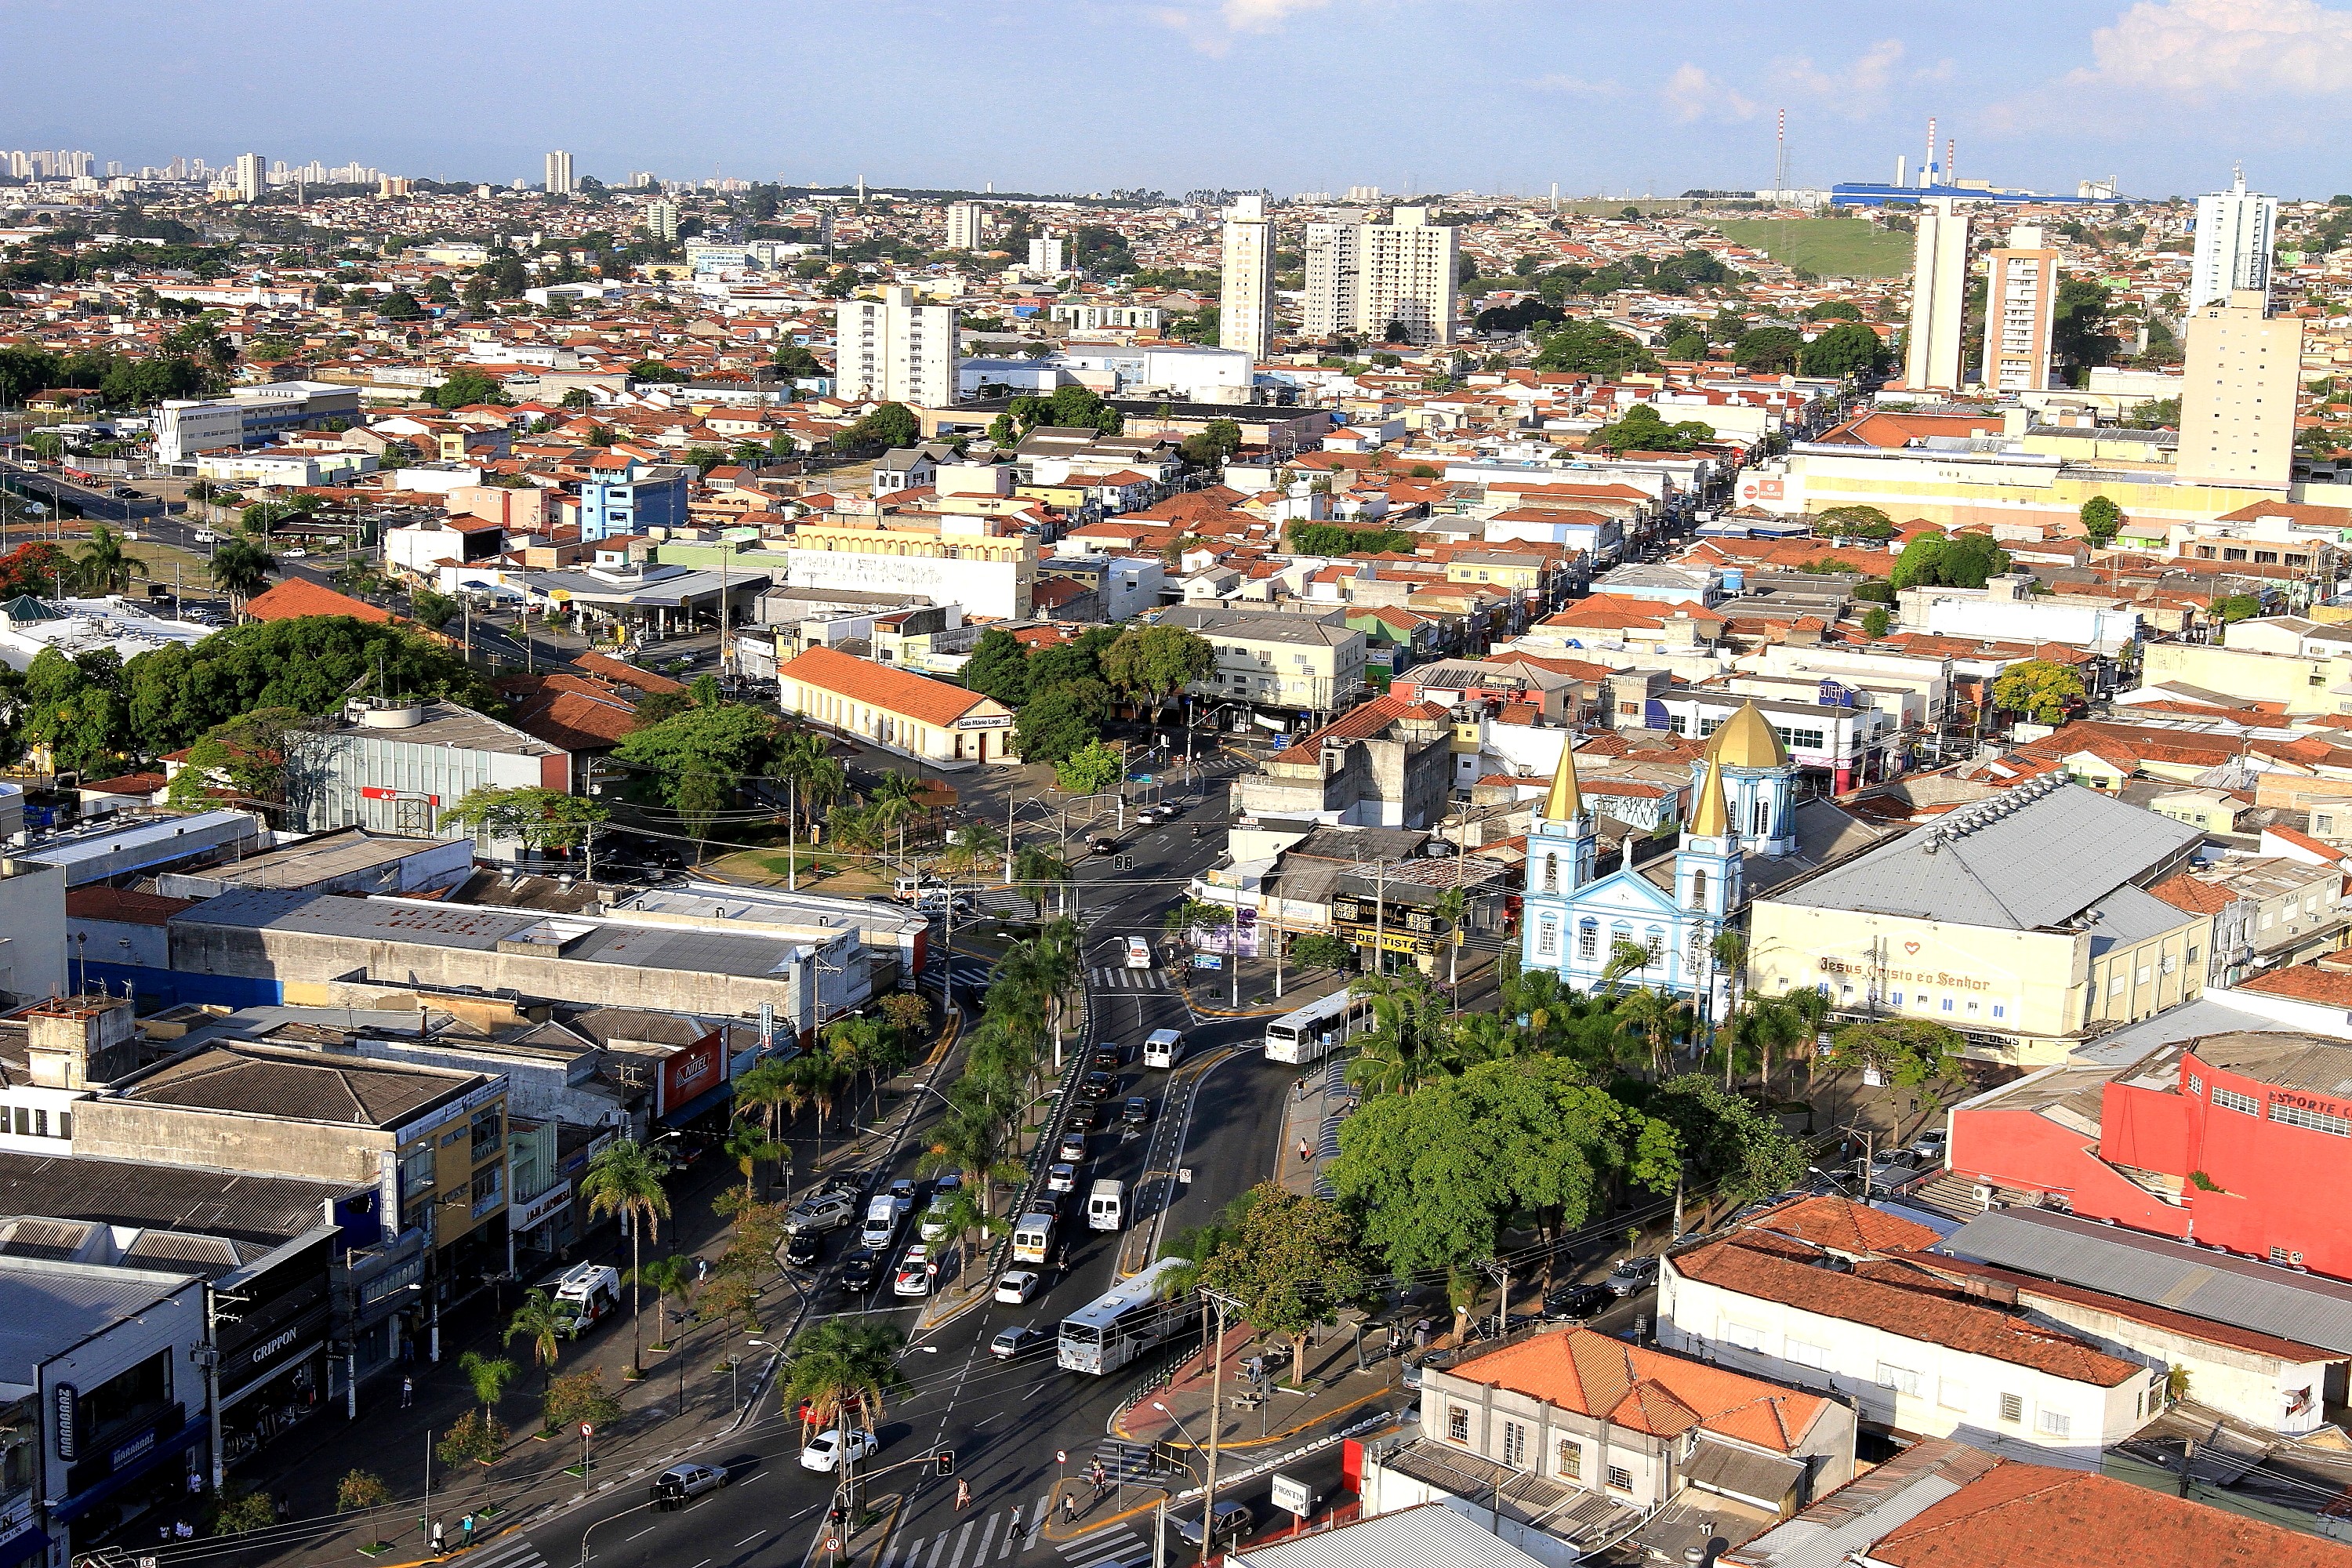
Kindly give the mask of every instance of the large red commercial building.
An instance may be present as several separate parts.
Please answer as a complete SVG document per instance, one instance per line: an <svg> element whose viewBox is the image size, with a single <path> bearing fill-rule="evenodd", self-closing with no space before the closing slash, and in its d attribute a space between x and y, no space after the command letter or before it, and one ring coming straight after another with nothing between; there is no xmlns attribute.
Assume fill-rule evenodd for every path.
<svg viewBox="0 0 2352 1568"><path fill-rule="evenodd" d="M2242 1031L2213 1035L2164 1047L2123 1067L2062 1066L2044 1070L1965 1103L1951 1117L1949 1163L1962 1176L2098 1219L2337 1279L2352 1279L2352 1226L2345 1217L2352 1184L2352 1047L2301 1033Z"/></svg>

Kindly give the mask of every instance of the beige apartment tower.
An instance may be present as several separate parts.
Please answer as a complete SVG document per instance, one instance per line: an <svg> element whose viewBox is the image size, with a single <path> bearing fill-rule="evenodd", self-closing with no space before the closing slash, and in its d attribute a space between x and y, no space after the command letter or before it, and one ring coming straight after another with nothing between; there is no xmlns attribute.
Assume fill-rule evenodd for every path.
<svg viewBox="0 0 2352 1568"><path fill-rule="evenodd" d="M913 406L943 408L954 402L958 352L958 314L952 306L917 304L911 288L894 286L884 289L882 299L844 300L836 311L836 395L848 400L897 402Z"/></svg>
<svg viewBox="0 0 2352 1568"><path fill-rule="evenodd" d="M1262 195L1239 195L1223 215L1219 318L1219 346L1249 353L1255 362L1270 357L1273 337L1273 285L1275 268L1273 229Z"/></svg>
<svg viewBox="0 0 2352 1568"><path fill-rule="evenodd" d="M2227 299L2190 311L2187 320L2177 474L2182 481L2287 489L2291 480L2303 331L2299 318L2270 318L2264 289L2238 289Z"/></svg>
<svg viewBox="0 0 2352 1568"><path fill-rule="evenodd" d="M1305 325L1310 334L1321 336L1342 331L1383 341L1395 327L1399 340L1420 347L1453 342L1457 295L1458 232L1454 227L1430 225L1425 206L1398 206L1386 225L1309 225L1306 237Z"/></svg>
<svg viewBox="0 0 2352 1568"><path fill-rule="evenodd" d="M576 188L574 180L572 156L569 152L558 150L546 153L544 159L544 189L549 195L573 194Z"/></svg>
<svg viewBox="0 0 2352 1568"><path fill-rule="evenodd" d="M2055 299L2059 285L2059 253L2043 246L2042 229L2030 225L2011 228L2008 245L1991 251L1989 262L1985 353L1982 371L1985 388L1997 395L2048 389Z"/></svg>
<svg viewBox="0 0 2352 1568"><path fill-rule="evenodd" d="M1916 389L1959 390L1962 372L1964 301L1969 263L1969 218L1958 212L1951 197L1928 199L1917 217L1910 320L1906 334L1905 385Z"/></svg>
<svg viewBox="0 0 2352 1568"><path fill-rule="evenodd" d="M980 202L958 201L948 204L946 211L946 248L954 251L977 252L985 234L986 219L985 209Z"/></svg>

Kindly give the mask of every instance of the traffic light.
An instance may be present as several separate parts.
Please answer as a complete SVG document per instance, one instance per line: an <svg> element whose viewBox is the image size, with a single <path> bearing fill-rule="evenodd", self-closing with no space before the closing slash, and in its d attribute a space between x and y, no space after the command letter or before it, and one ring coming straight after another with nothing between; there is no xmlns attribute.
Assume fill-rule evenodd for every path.
<svg viewBox="0 0 2352 1568"><path fill-rule="evenodd" d="M951 1449L942 1448L934 1455L935 1474L943 1477L953 1475L955 1467L955 1456Z"/></svg>

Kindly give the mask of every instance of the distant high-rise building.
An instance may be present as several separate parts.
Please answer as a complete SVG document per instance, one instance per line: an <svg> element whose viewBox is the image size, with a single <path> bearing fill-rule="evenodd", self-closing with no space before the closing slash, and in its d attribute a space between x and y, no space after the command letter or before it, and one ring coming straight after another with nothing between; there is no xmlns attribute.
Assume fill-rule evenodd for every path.
<svg viewBox="0 0 2352 1568"><path fill-rule="evenodd" d="M1055 277L1066 271L1066 241L1062 236L1050 235L1030 239L1027 248L1027 270L1046 277Z"/></svg>
<svg viewBox="0 0 2352 1568"><path fill-rule="evenodd" d="M1982 370L1984 385L1996 395L2048 389L2055 299L2059 289L2059 252L2043 247L2042 229L2032 226L2012 226L2007 246L1992 250L1989 262L1985 352Z"/></svg>
<svg viewBox="0 0 2352 1568"><path fill-rule="evenodd" d="M258 200L266 189L266 163L263 155L257 153L239 153L236 160L233 182L238 201L250 204Z"/></svg>
<svg viewBox="0 0 2352 1568"><path fill-rule="evenodd" d="M657 238L665 242L675 242L677 237L679 210L676 204L666 200L656 200L647 204L643 210L641 220L644 227Z"/></svg>
<svg viewBox="0 0 2352 1568"><path fill-rule="evenodd" d="M917 406L946 407L954 400L958 351L957 312L950 305L917 305L912 289L894 285L884 289L881 300L856 300L842 301L836 311L835 395L853 400L893 401Z"/></svg>
<svg viewBox="0 0 2352 1568"><path fill-rule="evenodd" d="M2187 309L2192 312L2211 302L2226 302L2238 291L2252 290L2267 296L2270 260L2278 205L2274 197L2247 192L2242 170L2238 170L2230 192L2201 195L2198 200L2194 249Z"/></svg>
<svg viewBox="0 0 2352 1568"><path fill-rule="evenodd" d="M1238 195L1223 215L1219 316L1219 346L1249 353L1255 361L1270 357L1273 337L1273 283L1275 268L1273 229L1261 195Z"/></svg>
<svg viewBox="0 0 2352 1568"><path fill-rule="evenodd" d="M544 187L550 195L572 194L575 189L572 153L561 150L549 152L544 157Z"/></svg>
<svg viewBox="0 0 2352 1568"><path fill-rule="evenodd" d="M378 179L378 195L380 198L394 198L409 196L413 192L413 180L407 177L381 174Z"/></svg>
<svg viewBox="0 0 2352 1568"><path fill-rule="evenodd" d="M986 211L981 203L966 201L950 202L946 208L946 249L960 251L977 251L981 246L986 230Z"/></svg>
<svg viewBox="0 0 2352 1568"><path fill-rule="evenodd" d="M1452 342L1457 292L1458 233L1454 227L1429 225L1425 206L1399 206L1387 224L1334 224L1308 226L1306 242L1305 325L1312 336L1343 332L1388 339L1393 327L1400 341L1420 345Z"/></svg>
<svg viewBox="0 0 2352 1568"><path fill-rule="evenodd" d="M2295 406L2302 353L2303 324L2298 317L2270 318L2264 291L2241 289L2226 300L2191 310L2187 317L2179 434L2174 473L2179 481L2288 489L2294 456Z"/></svg>
<svg viewBox="0 0 2352 1568"><path fill-rule="evenodd" d="M1908 323L1905 381L1907 386L1958 391L1962 370L1964 300L1968 271L1969 218L1957 211L1952 198L1929 198L1917 216L1910 320Z"/></svg>

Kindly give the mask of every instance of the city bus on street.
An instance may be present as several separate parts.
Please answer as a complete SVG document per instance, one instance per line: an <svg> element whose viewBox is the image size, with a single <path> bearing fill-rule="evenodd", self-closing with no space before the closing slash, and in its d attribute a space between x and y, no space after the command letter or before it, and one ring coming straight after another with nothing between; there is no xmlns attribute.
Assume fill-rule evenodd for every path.
<svg viewBox="0 0 2352 1568"><path fill-rule="evenodd" d="M1100 1375L1112 1373L1191 1323L1192 1315L1185 1299L1159 1300L1160 1279L1172 1269L1186 1266L1186 1259L1165 1257L1061 1321L1056 1359L1061 1369Z"/></svg>
<svg viewBox="0 0 2352 1568"><path fill-rule="evenodd" d="M1264 1037L1265 1056L1272 1060L1298 1066L1321 1059L1336 1046L1361 1030L1371 1019L1370 998L1354 995L1344 990L1309 1003L1267 1025Z"/></svg>

